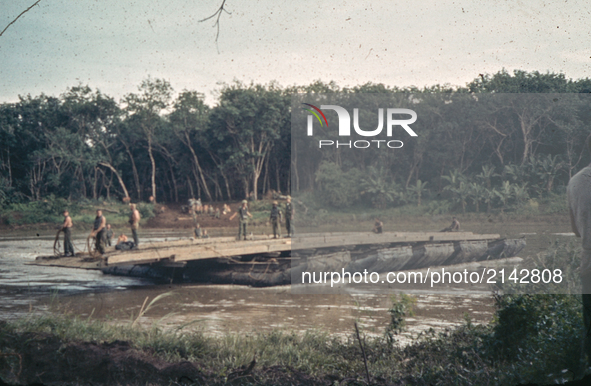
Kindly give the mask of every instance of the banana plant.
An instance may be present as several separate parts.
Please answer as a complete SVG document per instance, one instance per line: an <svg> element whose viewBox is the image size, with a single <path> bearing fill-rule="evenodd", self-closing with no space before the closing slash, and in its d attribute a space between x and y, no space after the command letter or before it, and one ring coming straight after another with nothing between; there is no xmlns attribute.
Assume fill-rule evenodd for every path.
<svg viewBox="0 0 591 386"><path fill-rule="evenodd" d="M427 191L426 186L429 182L423 182L419 179L418 179L415 186L409 186L407 189L412 195L413 196L417 198L417 206L420 207L421 205L421 199L423 195L423 193Z"/></svg>

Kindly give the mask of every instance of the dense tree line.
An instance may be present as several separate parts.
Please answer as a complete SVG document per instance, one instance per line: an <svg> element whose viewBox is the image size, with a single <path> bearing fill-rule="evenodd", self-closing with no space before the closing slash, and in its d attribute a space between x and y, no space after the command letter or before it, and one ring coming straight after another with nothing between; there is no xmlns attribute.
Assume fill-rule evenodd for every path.
<svg viewBox="0 0 591 386"><path fill-rule="evenodd" d="M550 193L565 185L569 177L589 161L584 146L591 111L586 99L564 99L553 103L551 115L539 102L522 97L504 102L495 112L480 110L473 95L503 93L571 93L563 95L580 95L591 92L591 79L567 80L564 75L502 71L492 75L481 75L465 87L437 86L426 88L390 88L380 84L368 84L351 88L340 88L335 84L318 82L305 86L284 88L274 84L260 85L236 83L221 87L216 106L208 106L199 92L184 90L177 95L166 80L147 78L136 90L119 101L87 86L72 87L60 96L21 96L19 102L0 104L0 204L41 199L50 194L69 199L128 198L134 201L145 200L151 195L158 201L180 202L190 197L200 197L205 201L242 199L251 192L257 198L271 189L283 192L340 190L341 199L349 202L365 195L378 207L400 203L419 202L424 195L442 194L462 208L497 205ZM398 105L411 104L420 116L420 135L401 152L383 153L377 157L335 151L320 153L311 151L306 159L291 159L292 146L309 146L304 142L291 141L291 96L296 93L337 93L349 99L360 93L389 94ZM353 186L338 185L339 173L358 178Z"/></svg>
<svg viewBox="0 0 591 386"><path fill-rule="evenodd" d="M493 208L507 209L527 203L534 207L543 199L563 192L570 177L590 162L585 142L591 131L591 83L589 79L567 80L563 75L516 71L512 74L503 71L493 75L481 76L462 88L439 86L422 89L389 89L381 85L370 84L343 90L325 89L324 93L340 91L328 104L343 106L374 105L371 99L359 97L362 92L382 96L380 103L369 109L369 117L359 116L360 126L366 130L376 128L376 107L391 106L412 109L419 118L412 126L419 136L412 138L404 135L390 139L404 139L404 148L399 150L363 150L332 146L320 150L317 138L343 141L334 128L313 137L299 136L293 138L294 190L314 192L314 198L323 204L341 207L357 203L369 203L378 208L411 204L420 206L426 197L448 204L442 210L489 211ZM336 112L327 111L328 121L337 122ZM297 126L306 127L303 121Z"/></svg>

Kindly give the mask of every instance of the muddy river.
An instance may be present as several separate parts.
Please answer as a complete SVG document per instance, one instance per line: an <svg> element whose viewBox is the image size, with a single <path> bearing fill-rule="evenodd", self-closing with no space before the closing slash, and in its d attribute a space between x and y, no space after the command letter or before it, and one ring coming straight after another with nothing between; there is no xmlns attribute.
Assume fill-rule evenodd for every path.
<svg viewBox="0 0 591 386"><path fill-rule="evenodd" d="M275 329L300 332L316 329L343 336L350 335L353 330L353 322L357 320L368 334L382 334L389 321L388 310L392 304L390 295L293 295L289 286L269 288L254 288L242 286L197 284L157 285L148 280L104 275L100 272L74 269L28 265L37 255L52 255L55 232L18 231L0 234L0 319L7 320L50 313L65 313L120 322L128 321L137 315L144 301L149 302L159 295L166 293L166 297L156 302L139 322L144 325L155 323L168 327L189 325L215 335L227 333L245 333ZM489 323L494 311L493 297L487 293L458 296L421 293L415 295L414 316L407 318L408 331L404 339L430 328L437 330L463 323L468 316L474 323ZM463 227L477 233L498 233L506 237L526 237L528 245L519 255L523 257L541 252L554 242L576 242L569 228L568 219L561 217L552 222L510 223L462 223ZM172 240L189 236L171 230L142 230L142 240L147 241ZM74 238L76 250L84 250L85 239ZM225 229L216 232L228 234L234 230Z"/></svg>

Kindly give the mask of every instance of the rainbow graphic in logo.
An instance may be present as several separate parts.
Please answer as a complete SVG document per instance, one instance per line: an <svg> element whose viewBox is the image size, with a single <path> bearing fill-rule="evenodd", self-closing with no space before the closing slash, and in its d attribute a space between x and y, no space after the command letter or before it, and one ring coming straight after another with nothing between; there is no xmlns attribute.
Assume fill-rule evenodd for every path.
<svg viewBox="0 0 591 386"><path fill-rule="evenodd" d="M303 107L302 108L307 111L314 115L318 120L320 123L322 127L323 125L323 123L318 114L314 111L315 110L319 113L321 115L325 122L327 127L328 127L328 123L326 118L323 112L317 107L313 105L306 103L301 103L312 108L315 109L313 110L307 108Z"/></svg>

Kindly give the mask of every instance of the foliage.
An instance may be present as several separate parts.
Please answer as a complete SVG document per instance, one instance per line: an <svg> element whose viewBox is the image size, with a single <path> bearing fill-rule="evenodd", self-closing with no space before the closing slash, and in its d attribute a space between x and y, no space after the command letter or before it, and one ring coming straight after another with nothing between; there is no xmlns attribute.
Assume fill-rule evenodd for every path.
<svg viewBox="0 0 591 386"><path fill-rule="evenodd" d="M155 216L155 211L154 206L153 204L145 203L139 203L141 204L137 205L137 209L139 212L142 220L147 220Z"/></svg>
<svg viewBox="0 0 591 386"><path fill-rule="evenodd" d="M220 86L217 104L209 107L199 91L184 90L175 96L171 85L163 79L147 78L120 102L86 85L73 86L58 96L21 96L18 102L0 104L0 207L31 201L40 201L52 195L67 200L129 198L134 202L148 201L150 195L161 201L183 202L192 197L208 201L236 200L251 194L257 199L272 189L283 193L310 192L321 198L324 206L344 206L357 204L383 209L411 204L420 206L431 198L450 205L453 211L529 211L531 200L538 201L540 213L556 213L565 206L553 198L563 193L569 178L590 160L584 146L590 117L588 102L579 91L588 91L589 79L569 80L560 74L503 70L476 78L465 87L442 86L399 88L370 83L343 89L333 82L282 88L274 82L266 85L234 83ZM393 105L412 107L420 117L420 136L404 145L404 152L319 152L300 141L291 141L290 96L297 94L311 95L318 93L337 95L345 101L357 101L362 92L390 99ZM361 112L359 118L363 127L375 126L375 116ZM309 157L292 159L292 154L299 146L311 151Z"/></svg>
<svg viewBox="0 0 591 386"><path fill-rule="evenodd" d="M420 385L441 384L472 385L477 384L500 385L561 383L573 378L579 362L581 331L581 303L578 297L567 295L512 295L498 298L496 315L491 325L476 325L469 322L458 327L437 333L432 330L420 334L406 347L387 337L365 337L365 348L370 375L376 384L415 384ZM226 376L241 366L247 366L256 354L257 366L254 375L260 384L276 384L277 380L266 380L265 373L270 368L284 366L322 380L361 380L364 372L364 361L352 329L350 337L343 339L313 330L299 334L278 330L245 334L228 334L217 336L205 334L198 321L171 328L165 328L159 322L145 328L135 324L139 315L132 315L128 324L73 317L69 315L36 315L25 319L0 324L0 353L17 353L31 341L35 334L60 339L63 345L69 342L101 342L128 341L134 348L173 362L184 361L195 362L203 373L208 374L211 383L223 383ZM414 300L410 297L401 296L394 299L391 314L400 327L400 317L408 316ZM0 376L18 372L19 360L6 360L0 372Z"/></svg>
<svg viewBox="0 0 591 386"><path fill-rule="evenodd" d="M336 163L328 162L323 162L320 166L316 175L316 181L318 184L322 202L331 207L348 207L358 199L360 194L358 181L360 180L360 171L356 169L351 169L345 173Z"/></svg>
<svg viewBox="0 0 591 386"><path fill-rule="evenodd" d="M390 323L386 329L386 336L388 340L393 342L393 335L396 335L403 331L406 325L404 317L413 316L414 314L413 308L417 301L415 297L404 294L391 296L392 306L388 311L391 318Z"/></svg>
<svg viewBox="0 0 591 386"><path fill-rule="evenodd" d="M361 179L361 196L369 198L374 208L381 209L385 209L387 205L396 201L396 198L400 196L397 185L386 180L387 173L381 168L370 166L367 171L368 172L366 176Z"/></svg>

